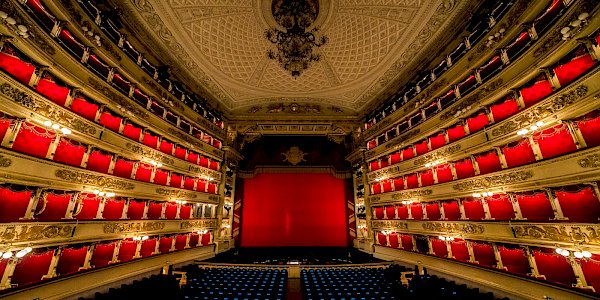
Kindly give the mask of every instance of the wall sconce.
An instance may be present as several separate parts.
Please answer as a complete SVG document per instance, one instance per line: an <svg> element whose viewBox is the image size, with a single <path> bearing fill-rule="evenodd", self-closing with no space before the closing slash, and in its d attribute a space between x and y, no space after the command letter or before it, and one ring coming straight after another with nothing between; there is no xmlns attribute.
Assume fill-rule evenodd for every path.
<svg viewBox="0 0 600 300"><path fill-rule="evenodd" d="M576 20L572 21L569 25L569 26L564 27L561 29L562 39L566 41L578 33L584 26L588 24L589 13L585 12L583 12L578 16Z"/></svg>
<svg viewBox="0 0 600 300"><path fill-rule="evenodd" d="M24 38L28 38L29 36L28 29L25 25L21 24L17 24L16 20L12 17L8 16L7 12L1 11L0 12L0 18L6 25L7 23L7 27L13 27L14 31L14 33Z"/></svg>
<svg viewBox="0 0 600 300"><path fill-rule="evenodd" d="M517 135L522 136L527 134L528 133L533 132L545 124L541 121L538 121L533 125L528 128L524 128L517 131Z"/></svg>
<svg viewBox="0 0 600 300"><path fill-rule="evenodd" d="M25 248L20 250L15 253L17 254L13 254L13 252L12 251L8 251L4 252L0 251L0 257L2 257L4 259L8 259L12 257L14 255L18 258L22 258L23 257L29 253L32 252L32 248L31 247L27 247Z"/></svg>
<svg viewBox="0 0 600 300"><path fill-rule="evenodd" d="M116 196L117 195L113 192L106 192L99 190L94 190L92 193L101 197L111 198Z"/></svg>
<svg viewBox="0 0 600 300"><path fill-rule="evenodd" d="M183 200L176 200L175 203L178 204L183 205L187 203L187 201Z"/></svg>
<svg viewBox="0 0 600 300"><path fill-rule="evenodd" d="M47 128L59 131L64 135L68 135L72 133L72 132L69 128L63 127L56 123L54 123L48 120L47 120L43 122L43 125Z"/></svg>
<svg viewBox="0 0 600 300"><path fill-rule="evenodd" d="M485 197L492 196L495 194L491 192L483 192L481 193L474 193L471 195L475 198Z"/></svg>
<svg viewBox="0 0 600 300"><path fill-rule="evenodd" d="M583 258L588 258L588 259L592 257L592 253L588 251L581 251L577 250L579 251L574 251L572 252L573 256L580 259ZM556 248L555 251L556 253L561 255L565 257L567 257L571 255L571 251L564 249L560 248Z"/></svg>
<svg viewBox="0 0 600 300"><path fill-rule="evenodd" d="M150 160L150 164L154 166L159 168L163 166L163 164L159 162L153 161L155 160Z"/></svg>
<svg viewBox="0 0 600 300"><path fill-rule="evenodd" d="M439 239L443 241L453 241L456 239L453 237L448 237L442 236L438 236Z"/></svg>
<svg viewBox="0 0 600 300"><path fill-rule="evenodd" d="M408 200L405 200L401 201L401 204L406 205L410 205L417 202L417 201Z"/></svg>
<svg viewBox="0 0 600 300"><path fill-rule="evenodd" d="M150 236L145 235L143 236L136 236L132 238L135 241L144 241L150 238L148 237Z"/></svg>
<svg viewBox="0 0 600 300"><path fill-rule="evenodd" d="M433 167L440 164L444 162L443 160L436 160L436 161L425 164L425 167L430 168L428 167Z"/></svg>

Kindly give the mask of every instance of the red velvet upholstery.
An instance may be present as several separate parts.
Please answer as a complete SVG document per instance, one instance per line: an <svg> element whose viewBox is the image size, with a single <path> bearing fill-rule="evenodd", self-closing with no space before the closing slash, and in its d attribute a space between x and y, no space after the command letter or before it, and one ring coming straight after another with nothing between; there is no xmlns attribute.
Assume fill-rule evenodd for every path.
<svg viewBox="0 0 600 300"><path fill-rule="evenodd" d="M492 267L496 265L496 260L493 248L490 244L472 242L471 244L472 246L475 260L478 264L489 267Z"/></svg>
<svg viewBox="0 0 600 300"><path fill-rule="evenodd" d="M209 168L213 170L217 170L218 172L219 168L219 162L211 160L210 163Z"/></svg>
<svg viewBox="0 0 600 300"><path fill-rule="evenodd" d="M56 133L54 132L28 122L23 122L12 146L12 150L41 158L45 158L51 144L56 137Z"/></svg>
<svg viewBox="0 0 600 300"><path fill-rule="evenodd" d="M205 246L208 245L209 245L211 238L211 233L209 232L205 233L204 233L201 238L201 244Z"/></svg>
<svg viewBox="0 0 600 300"><path fill-rule="evenodd" d="M532 148L529 142L529 139L526 138L515 142L508 145L502 148L502 152L504 155L508 168L511 168L531 163L536 161L536 159Z"/></svg>
<svg viewBox="0 0 600 300"><path fill-rule="evenodd" d="M151 238L144 241L142 243L140 250L140 256L143 257L147 257L153 255L156 247L157 241L155 238Z"/></svg>
<svg viewBox="0 0 600 300"><path fill-rule="evenodd" d="M570 286L576 282L576 278L570 263L566 257L555 253L552 249L549 249L545 252L539 251L533 251L533 255L536 263L539 274L545 276L546 280L563 284Z"/></svg>
<svg viewBox="0 0 600 300"><path fill-rule="evenodd" d="M424 140L414 145L416 152L417 156L420 155L422 155L428 152L429 152L428 144L426 140Z"/></svg>
<svg viewBox="0 0 600 300"><path fill-rule="evenodd" d="M450 242L453 258L457 260L464 261L466 261L465 262L470 260L469 251L468 253L467 243L463 240L456 239L456 240Z"/></svg>
<svg viewBox="0 0 600 300"><path fill-rule="evenodd" d="M369 163L369 167L370 171L375 171L379 169L380 168L379 165L379 160L375 160L375 161Z"/></svg>
<svg viewBox="0 0 600 300"><path fill-rule="evenodd" d="M454 180L453 179L452 170L449 164L442 164L444 165L439 165L435 167L435 170L437 179L437 183L442 183L450 181Z"/></svg>
<svg viewBox="0 0 600 300"><path fill-rule="evenodd" d="M426 203L425 206L428 220L435 221L439 220L441 216L440 209L437 203Z"/></svg>
<svg viewBox="0 0 600 300"><path fill-rule="evenodd" d="M538 144L541 152L544 159L555 157L564 154L576 151L577 147L567 125L563 123L534 134L533 137L534 141Z"/></svg>
<svg viewBox="0 0 600 300"><path fill-rule="evenodd" d="M373 214L376 220L377 219L384 219L385 214L384 212L384 208L382 207L375 207L373 210Z"/></svg>
<svg viewBox="0 0 600 300"><path fill-rule="evenodd" d="M15 267L11 280L11 284L15 284L19 287L41 281L43 276L47 275L49 270L50 264L54 254L54 250L50 250L42 253L33 253L21 258Z"/></svg>
<svg viewBox="0 0 600 300"><path fill-rule="evenodd" d="M209 166L209 159L207 157L201 156L200 159L199 164L200 166L208 168Z"/></svg>
<svg viewBox="0 0 600 300"><path fill-rule="evenodd" d="M149 132L145 132L142 141L142 143L149 147L154 148L152 149L157 149L158 145L158 140L159 140L158 136L156 136Z"/></svg>
<svg viewBox="0 0 600 300"><path fill-rule="evenodd" d="M398 163L401 162L401 156L400 152L395 152L391 154L390 155L390 165L393 165Z"/></svg>
<svg viewBox="0 0 600 300"><path fill-rule="evenodd" d="M525 275L531 272L528 260L525 253L523 249L519 248L513 249L506 248L502 246L498 246L503 265L509 272Z"/></svg>
<svg viewBox="0 0 600 300"><path fill-rule="evenodd" d="M191 218L192 210L193 207L190 205L182 205L180 209L180 219L187 219Z"/></svg>
<svg viewBox="0 0 600 300"><path fill-rule="evenodd" d="M26 213L28 205L34 191L28 190L23 190L0 185L0 222L4 223L15 222L19 221L19 219L24 217Z"/></svg>
<svg viewBox="0 0 600 300"><path fill-rule="evenodd" d="M591 259L583 260L584 259L579 260L587 284L593 286L596 292L600 291L600 256L594 254Z"/></svg>
<svg viewBox="0 0 600 300"><path fill-rule="evenodd" d="M187 151L186 149L178 146L179 147L176 147L173 154L174 156L183 160L185 160Z"/></svg>
<svg viewBox="0 0 600 300"><path fill-rule="evenodd" d="M113 157L110 153L99 150L94 150L89 155L86 168L89 170L98 172L107 174Z"/></svg>
<svg viewBox="0 0 600 300"><path fill-rule="evenodd" d="M379 244L379 245L383 246L387 246L387 239L386 235L380 232L378 233L377 234L377 240Z"/></svg>
<svg viewBox="0 0 600 300"><path fill-rule="evenodd" d="M418 188L419 186L418 178L417 174L410 174L406 176L406 181L407 189L411 189Z"/></svg>
<svg viewBox="0 0 600 300"><path fill-rule="evenodd" d="M137 168L135 172L135 179L141 181L145 182L149 182L151 181L152 173L154 168L151 165L139 162L137 166Z"/></svg>
<svg viewBox="0 0 600 300"><path fill-rule="evenodd" d="M55 103L61 106L64 106L68 96L70 92L70 89L66 87L60 86L50 79L40 79L36 87L36 91L43 95Z"/></svg>
<svg viewBox="0 0 600 300"><path fill-rule="evenodd" d="M518 193L516 196L518 202L521 210L522 216L528 220L535 221L547 221L554 218L554 213L550 202L545 192L536 192L534 193Z"/></svg>
<svg viewBox="0 0 600 300"><path fill-rule="evenodd" d="M120 158L116 160L114 169L113 170L113 175L116 176L124 178L131 179L132 174L134 166L135 166L135 162L121 158Z"/></svg>
<svg viewBox="0 0 600 300"><path fill-rule="evenodd" d="M165 211L165 218L168 219L174 219L176 218L177 210L177 204L173 203L167 203Z"/></svg>
<svg viewBox="0 0 600 300"><path fill-rule="evenodd" d="M449 221L455 221L460 220L460 209L457 201L445 201L441 203L444 210L444 214L445 218Z"/></svg>
<svg viewBox="0 0 600 300"><path fill-rule="evenodd" d="M402 250L403 249L407 251L412 251L413 249L413 244L412 237L409 235L401 235L400 238L402 246Z"/></svg>
<svg viewBox="0 0 600 300"><path fill-rule="evenodd" d="M554 193L560 204L564 216L568 218L572 222L597 223L600 217L600 203L598 197L591 186L575 186L573 187L565 188L561 190L556 190Z"/></svg>
<svg viewBox="0 0 600 300"><path fill-rule="evenodd" d="M593 67L596 63L590 54L586 54L574 58L570 61L553 69L558 79L561 86L565 86Z"/></svg>
<svg viewBox="0 0 600 300"><path fill-rule="evenodd" d="M87 150L87 146L76 141L61 137L54 154L53 159L54 161L78 167L81 166L82 161L85 154Z"/></svg>
<svg viewBox="0 0 600 300"><path fill-rule="evenodd" d="M172 155L174 147L174 144L168 141L163 139L160 144L159 150L164 153L169 154L167 155Z"/></svg>
<svg viewBox="0 0 600 300"><path fill-rule="evenodd" d="M420 172L421 185L422 187L429 186L434 184L434 175L433 170L429 169L430 170L427 170Z"/></svg>
<svg viewBox="0 0 600 300"><path fill-rule="evenodd" d="M105 204L103 212L103 218L107 220L116 220L121 219L123 212L125 204L125 201L120 200L106 199Z"/></svg>
<svg viewBox="0 0 600 300"><path fill-rule="evenodd" d="M119 132L120 126L121 126L122 118L116 115L114 115L110 112L109 111L105 111L100 115L99 122L100 124L111 130L115 132Z"/></svg>
<svg viewBox="0 0 600 300"><path fill-rule="evenodd" d="M471 177L475 176L475 172L472 161L469 157L465 159L460 161L454 162L454 167L456 171L457 177L457 179L462 179Z"/></svg>
<svg viewBox="0 0 600 300"><path fill-rule="evenodd" d="M392 248L399 248L399 238L398 234L394 232L394 233L389 234L389 239L391 249Z"/></svg>
<svg viewBox="0 0 600 300"><path fill-rule="evenodd" d="M169 172L165 170L160 169L156 169L153 183L163 185L167 185L167 184L169 177Z"/></svg>
<svg viewBox="0 0 600 300"><path fill-rule="evenodd" d="M193 248L194 247L198 246L198 245L200 241L200 235L194 232L195 233L191 233L189 239L189 246Z"/></svg>
<svg viewBox="0 0 600 300"><path fill-rule="evenodd" d="M177 235L175 239L175 250L183 250L185 247L187 243L188 236L185 234L180 234L182 235Z"/></svg>
<svg viewBox="0 0 600 300"><path fill-rule="evenodd" d="M454 126L447 129L448 138L450 143L451 143L460 139L465 136L465 132L464 128L462 124L458 124Z"/></svg>
<svg viewBox="0 0 600 300"><path fill-rule="evenodd" d="M432 238L431 241L432 250L434 255L440 257L448 257L448 252L447 247L445 241L436 238Z"/></svg>
<svg viewBox="0 0 600 300"><path fill-rule="evenodd" d="M35 219L41 221L56 221L65 218L68 206L74 194L66 193L59 193L45 192L42 197L38 203L35 216Z"/></svg>
<svg viewBox="0 0 600 300"><path fill-rule="evenodd" d="M483 206L483 205L480 200L476 199L472 199L474 200L465 200L462 202L464 207L466 219L471 220L481 220L485 219L485 212Z"/></svg>
<svg viewBox="0 0 600 300"><path fill-rule="evenodd" d="M476 115L471 117L466 120L468 128L470 133L474 133L482 129L487 125L489 124L489 120L487 115L483 112L480 112L480 113Z"/></svg>
<svg viewBox="0 0 600 300"><path fill-rule="evenodd" d="M378 182L371 184L372 194L378 194L382 193L382 188L380 183Z"/></svg>
<svg viewBox="0 0 600 300"><path fill-rule="evenodd" d="M184 188L190 190L194 190L194 188L196 180L194 178L186 177L185 176L184 183Z"/></svg>
<svg viewBox="0 0 600 300"><path fill-rule="evenodd" d="M374 138L374 140L372 140L367 143L367 147L369 150L375 148L377 146L377 142Z"/></svg>
<svg viewBox="0 0 600 300"><path fill-rule="evenodd" d="M94 121L99 110L99 106L95 103L89 102L82 98L75 98L71 103L71 110L77 114L89 120Z"/></svg>
<svg viewBox="0 0 600 300"><path fill-rule="evenodd" d="M442 147L446 144L445 135L444 133L440 133L436 135L429 138L429 139L431 146L431 150L434 150Z"/></svg>
<svg viewBox="0 0 600 300"><path fill-rule="evenodd" d="M547 80L541 80L528 87L522 88L520 91L522 97L525 105L525 107L529 107L535 104L553 92L552 88L552 84Z"/></svg>
<svg viewBox="0 0 600 300"><path fill-rule="evenodd" d="M495 220L511 220L515 218L515 214L514 209L510 200L510 197L506 194L497 194L485 198L486 202L487 201L490 212L491 218Z"/></svg>
<svg viewBox="0 0 600 300"><path fill-rule="evenodd" d="M399 191L404 189L404 181L403 177L393 178L394 191Z"/></svg>
<svg viewBox="0 0 600 300"><path fill-rule="evenodd" d="M173 239L172 237L161 237L159 243L159 251L161 254L170 252L171 250Z"/></svg>
<svg viewBox="0 0 600 300"><path fill-rule="evenodd" d="M397 216L398 219L404 220L408 219L408 207L404 205L399 205L401 206L396 206Z"/></svg>
<svg viewBox="0 0 600 300"><path fill-rule="evenodd" d="M26 85L28 85L36 69L34 65L23 61L16 56L4 52L0 52L0 68L6 72L11 75L20 82Z"/></svg>
<svg viewBox="0 0 600 300"><path fill-rule="evenodd" d="M80 220L90 220L95 219L101 200L101 198L93 194L85 193L80 193L79 199L74 215L75 219Z"/></svg>
<svg viewBox="0 0 600 300"><path fill-rule="evenodd" d="M380 183L382 184L382 189L384 193L392 191L392 185L393 181L391 180L384 180Z"/></svg>
<svg viewBox="0 0 600 300"><path fill-rule="evenodd" d="M385 168L389 166L389 160L388 156L385 156L380 159L380 168Z"/></svg>
<svg viewBox="0 0 600 300"><path fill-rule="evenodd" d="M600 145L600 110L596 110L589 113L575 121L575 124L581 133L587 146L590 147L594 147Z"/></svg>
<svg viewBox="0 0 600 300"><path fill-rule="evenodd" d="M3 140L7 132L10 127L17 123L17 119L11 116L4 113L0 112L0 142Z"/></svg>
<svg viewBox="0 0 600 300"><path fill-rule="evenodd" d="M132 240L123 240L121 242L118 254L118 258L119 262L123 262L131 260L134 258L137 246L137 242Z"/></svg>
<svg viewBox="0 0 600 300"><path fill-rule="evenodd" d="M57 275L64 275L71 274L77 272L84 266L85 260L87 253L88 247L86 246L76 248L64 248L61 252L60 257L58 261L56 271Z"/></svg>
<svg viewBox="0 0 600 300"><path fill-rule="evenodd" d="M481 175L499 171L502 170L499 157L498 156L496 150L492 150L485 153L477 155L475 158L479 168L480 174Z"/></svg>
<svg viewBox="0 0 600 300"><path fill-rule="evenodd" d="M131 220L140 220L142 219L145 208L145 202L141 201L135 201L133 200L129 202L129 204L127 212L127 217Z"/></svg>
<svg viewBox="0 0 600 300"><path fill-rule="evenodd" d="M217 194L218 190L217 192L217 184L215 183L208 183L208 184L206 192L209 193L213 194ZM200 189L199 191L201 191Z"/></svg>
<svg viewBox="0 0 600 300"><path fill-rule="evenodd" d="M395 207L393 206L387 206L383 209L385 209L385 218L388 219L395 219Z"/></svg>
<svg viewBox="0 0 600 300"><path fill-rule="evenodd" d="M148 209L147 216L148 219L155 220L160 219L162 214L162 209L163 205L161 203L151 202Z"/></svg>
<svg viewBox="0 0 600 300"><path fill-rule="evenodd" d="M410 207L411 213L414 220L422 220L423 218L423 212L422 207L420 203L414 203L410 205Z"/></svg>
<svg viewBox="0 0 600 300"><path fill-rule="evenodd" d="M516 100L511 96L509 96L502 101L491 106L490 110L491 110L492 115L495 122L499 122L517 113L520 109Z"/></svg>
<svg viewBox="0 0 600 300"><path fill-rule="evenodd" d="M133 124L128 122L124 125L122 134L127 137L136 141L139 141L142 135L142 129Z"/></svg>
<svg viewBox="0 0 600 300"><path fill-rule="evenodd" d="M116 242L110 242L103 244L98 244L96 245L90 262L92 267L100 267L108 265L112 260L114 252L116 246Z"/></svg>
<svg viewBox="0 0 600 300"><path fill-rule="evenodd" d="M409 146L411 147L406 148L401 151L403 160L407 160L414 157L415 156L413 150L412 146Z"/></svg>
<svg viewBox="0 0 600 300"><path fill-rule="evenodd" d="M169 186L173 187L180 188L182 187L183 179L183 175L179 174L173 172L172 174L171 172L171 179L169 183Z"/></svg>

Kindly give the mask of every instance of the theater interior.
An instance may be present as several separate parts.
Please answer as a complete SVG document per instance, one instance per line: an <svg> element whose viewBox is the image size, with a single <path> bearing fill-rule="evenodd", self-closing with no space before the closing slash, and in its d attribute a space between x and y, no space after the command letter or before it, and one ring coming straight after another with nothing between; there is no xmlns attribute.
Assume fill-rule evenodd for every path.
<svg viewBox="0 0 600 300"><path fill-rule="evenodd" d="M339 300L400 299L506 300L511 299L600 299L600 0L4 0L0 2L0 299L225 299L230 300L279 299Z"/></svg>

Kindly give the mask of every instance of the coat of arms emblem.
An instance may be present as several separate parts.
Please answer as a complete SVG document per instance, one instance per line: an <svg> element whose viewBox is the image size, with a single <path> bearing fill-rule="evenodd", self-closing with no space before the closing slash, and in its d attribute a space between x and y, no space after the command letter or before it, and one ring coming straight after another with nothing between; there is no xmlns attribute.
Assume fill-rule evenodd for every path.
<svg viewBox="0 0 600 300"><path fill-rule="evenodd" d="M282 161L287 161L291 163L292 165L296 165L302 161L306 161L304 157L309 153L304 153L300 148L296 146L292 146L289 150L281 154L285 156L284 160Z"/></svg>

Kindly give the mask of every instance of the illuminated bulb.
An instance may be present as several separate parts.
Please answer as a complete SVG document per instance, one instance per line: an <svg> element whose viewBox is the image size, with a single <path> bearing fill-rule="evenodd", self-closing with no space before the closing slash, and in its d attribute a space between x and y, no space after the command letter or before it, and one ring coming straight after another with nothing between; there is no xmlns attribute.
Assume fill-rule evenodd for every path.
<svg viewBox="0 0 600 300"><path fill-rule="evenodd" d="M453 237L449 237L450 242L451 241L454 241L455 238Z"/></svg>
<svg viewBox="0 0 600 300"><path fill-rule="evenodd" d="M441 240L445 240L445 238L446 237L442 236L437 237Z"/></svg>
<svg viewBox="0 0 600 300"><path fill-rule="evenodd" d="M150 163L152 165L156 165L156 162L153 160L151 160Z"/></svg>
<svg viewBox="0 0 600 300"><path fill-rule="evenodd" d="M157 166L158 168L159 166L159 168L163 166L162 163L158 163Z"/></svg>
<svg viewBox="0 0 600 300"><path fill-rule="evenodd" d="M563 27L560 32L562 33L560 34L564 34L563 35L569 32L571 28L569 27Z"/></svg>
<svg viewBox="0 0 600 300"><path fill-rule="evenodd" d="M88 30L87 26L82 26L82 30L85 32L87 32L89 29Z"/></svg>
<svg viewBox="0 0 600 300"><path fill-rule="evenodd" d="M543 126L545 124L541 121L538 121L534 124L537 125L539 127Z"/></svg>
<svg viewBox="0 0 600 300"><path fill-rule="evenodd" d="M578 17L579 20L584 20L588 18L589 17L589 13L585 12L583 13L581 13Z"/></svg>
<svg viewBox="0 0 600 300"><path fill-rule="evenodd" d="M53 123L50 121L45 121L44 120L43 125L47 127L51 127Z"/></svg>
<svg viewBox="0 0 600 300"><path fill-rule="evenodd" d="M425 163L425 167L430 167L431 165L431 163L427 163L426 165Z"/></svg>
<svg viewBox="0 0 600 300"><path fill-rule="evenodd" d="M582 253L583 257L587 258L591 258L592 256L591 252L587 251L582 251Z"/></svg>
<svg viewBox="0 0 600 300"><path fill-rule="evenodd" d="M480 193L473 193L472 196L476 198L478 198L482 196Z"/></svg>
<svg viewBox="0 0 600 300"><path fill-rule="evenodd" d="M534 125L529 128L533 131L538 129L538 126Z"/></svg>
<svg viewBox="0 0 600 300"><path fill-rule="evenodd" d="M105 194L105 192L99 192L98 195L100 196L104 196Z"/></svg>
<svg viewBox="0 0 600 300"><path fill-rule="evenodd" d="M53 124L51 127L51 128L56 130L60 129L60 126L57 124Z"/></svg>
<svg viewBox="0 0 600 300"><path fill-rule="evenodd" d="M3 11L0 11L0 18L5 19L8 17L7 13Z"/></svg>
<svg viewBox="0 0 600 300"><path fill-rule="evenodd" d="M16 23L15 19L11 17L8 17L5 19L7 23L11 25L15 25Z"/></svg>
<svg viewBox="0 0 600 300"><path fill-rule="evenodd" d="M2 255L2 257L3 259L7 259L12 257L13 255L14 254L10 251L6 252Z"/></svg>
<svg viewBox="0 0 600 300"><path fill-rule="evenodd" d="M113 197L116 195L114 192L113 192L107 192L106 195L106 197L110 197L108 198Z"/></svg>
<svg viewBox="0 0 600 300"><path fill-rule="evenodd" d="M97 195L101 192L99 190L95 190L94 189L93 194Z"/></svg>
<svg viewBox="0 0 600 300"><path fill-rule="evenodd" d="M62 128L61 131L64 135L67 135L72 133L72 131L70 129L66 128Z"/></svg>
<svg viewBox="0 0 600 300"><path fill-rule="evenodd" d="M144 236L140 239L142 240L143 240L143 241L148 239L150 237L146 236Z"/></svg>
<svg viewBox="0 0 600 300"><path fill-rule="evenodd" d="M140 240L140 237L136 237L138 236L134 237L133 236L132 240L136 241Z"/></svg>
<svg viewBox="0 0 600 300"><path fill-rule="evenodd" d="M568 250L563 249L560 254L563 256L567 257L570 254Z"/></svg>
<svg viewBox="0 0 600 300"><path fill-rule="evenodd" d="M578 19L578 20L573 21L571 24L571 26L575 27L579 27L581 25L582 21Z"/></svg>
<svg viewBox="0 0 600 300"><path fill-rule="evenodd" d="M559 248L556 248L555 251L557 254L561 254L563 249Z"/></svg>
<svg viewBox="0 0 600 300"><path fill-rule="evenodd" d="M181 201L182 204L186 204L188 202L186 201Z"/></svg>
<svg viewBox="0 0 600 300"><path fill-rule="evenodd" d="M21 250L16 253L16 257L19 258L21 258L25 256L28 252L24 249L22 250Z"/></svg>
<svg viewBox="0 0 600 300"><path fill-rule="evenodd" d="M576 258L583 258L583 253L578 251L577 251L573 253Z"/></svg>
<svg viewBox="0 0 600 300"><path fill-rule="evenodd" d="M27 27L24 25L18 25L17 27L20 32L25 33L28 31Z"/></svg>

